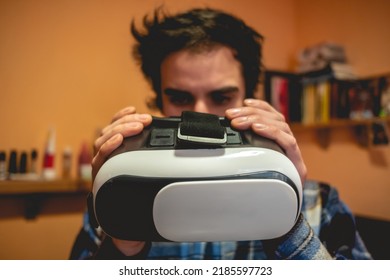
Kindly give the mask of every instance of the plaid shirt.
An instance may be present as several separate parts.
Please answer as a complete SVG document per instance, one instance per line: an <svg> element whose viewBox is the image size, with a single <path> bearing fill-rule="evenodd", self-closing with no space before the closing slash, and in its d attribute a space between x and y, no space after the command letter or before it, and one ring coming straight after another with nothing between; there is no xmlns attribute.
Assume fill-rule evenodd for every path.
<svg viewBox="0 0 390 280"><path fill-rule="evenodd" d="M200 242L186 243L164 242L153 242L149 250L146 254L146 259L178 259L182 260L193 259L314 259L372 259L357 231L353 215L346 205L340 200L336 189L328 185L314 181L306 181L303 191L302 215L291 231L281 238L269 241L262 241L258 240L252 241L226 242ZM113 247L109 250L100 250L105 241L103 232L93 229L89 222L88 212L84 214L84 224L74 244L70 258L74 259L99 258L107 259L112 258L120 258L121 254ZM107 253L113 250L117 251L115 254Z"/></svg>

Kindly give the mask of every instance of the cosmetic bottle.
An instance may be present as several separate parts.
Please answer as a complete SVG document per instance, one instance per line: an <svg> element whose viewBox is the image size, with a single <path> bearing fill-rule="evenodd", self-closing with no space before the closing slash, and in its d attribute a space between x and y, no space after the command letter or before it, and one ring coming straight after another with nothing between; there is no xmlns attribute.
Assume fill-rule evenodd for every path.
<svg viewBox="0 0 390 280"><path fill-rule="evenodd" d="M62 159L62 178L64 179L68 179L71 177L72 161L72 149L68 146L63 150Z"/></svg>
<svg viewBox="0 0 390 280"><path fill-rule="evenodd" d="M80 179L84 181L90 181L92 178L92 168L91 164L92 160L92 155L90 151L89 146L86 142L83 142L79 155L78 160L78 174Z"/></svg>
<svg viewBox="0 0 390 280"><path fill-rule="evenodd" d="M43 169L42 174L43 178L48 180L52 180L56 178L55 159L55 149L56 139L55 130L50 128L49 132L45 149L43 163Z"/></svg>
<svg viewBox="0 0 390 280"><path fill-rule="evenodd" d="M7 178L6 161L6 152L4 151L0 151L0 180L6 180Z"/></svg>

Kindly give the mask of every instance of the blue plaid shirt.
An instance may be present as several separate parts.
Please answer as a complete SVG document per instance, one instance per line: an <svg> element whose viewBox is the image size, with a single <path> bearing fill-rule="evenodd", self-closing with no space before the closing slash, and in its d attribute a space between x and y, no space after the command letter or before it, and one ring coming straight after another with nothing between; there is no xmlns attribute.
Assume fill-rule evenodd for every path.
<svg viewBox="0 0 390 280"><path fill-rule="evenodd" d="M199 242L187 243L165 242L153 242L145 259L178 259L182 260L195 259L315 259L372 259L357 231L353 215L346 205L340 200L336 189L328 185L314 181L307 181L304 186L303 195L302 215L297 223L291 231L281 238L269 241L256 240L252 241L226 242ZM84 214L84 224L75 242L71 255L71 259L80 259L93 258L97 255L101 258L112 258L98 253L105 236L101 231L95 229L90 225L88 213Z"/></svg>

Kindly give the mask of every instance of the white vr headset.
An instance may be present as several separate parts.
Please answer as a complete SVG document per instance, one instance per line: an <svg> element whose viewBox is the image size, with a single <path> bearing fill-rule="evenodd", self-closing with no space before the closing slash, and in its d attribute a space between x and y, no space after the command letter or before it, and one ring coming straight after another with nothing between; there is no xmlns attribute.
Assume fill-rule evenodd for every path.
<svg viewBox="0 0 390 280"><path fill-rule="evenodd" d="M93 183L93 189L88 198L90 217L96 227L100 226L105 233L112 237L127 240L173 241L180 242L258 240L277 238L287 233L294 225L300 213L302 200L302 187L299 175L295 167L276 143L247 131L234 131L227 120L214 115L191 112L184 112L181 118L154 118L152 124L137 136L126 138L123 143L109 158L99 170Z"/></svg>

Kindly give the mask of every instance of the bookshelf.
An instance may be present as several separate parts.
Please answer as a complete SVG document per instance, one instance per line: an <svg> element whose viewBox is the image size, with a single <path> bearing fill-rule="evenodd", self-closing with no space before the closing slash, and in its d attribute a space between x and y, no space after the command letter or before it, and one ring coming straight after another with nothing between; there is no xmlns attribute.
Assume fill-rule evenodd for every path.
<svg viewBox="0 0 390 280"><path fill-rule="evenodd" d="M331 144L331 135L333 130L340 129L350 129L354 134L356 141L360 146L365 147L369 147L372 143L373 134L372 129L373 124L382 124L390 126L390 117L376 117L376 118L356 120L346 119L338 119L332 120L326 123L313 123L311 124L293 123L290 124L291 129L294 133L298 133L310 131L315 131L317 135L317 141L321 147L326 148Z"/></svg>
<svg viewBox="0 0 390 280"><path fill-rule="evenodd" d="M316 131L320 145L326 148L330 143L330 132L335 129L352 128L358 143L364 146L370 146L370 141L379 142L377 129L382 130L387 137L381 144L388 144L388 127L390 123L390 73L361 79L339 79L330 66L321 70L300 74L278 71L266 71L264 78L264 95L267 101L283 114L294 132L311 131Z"/></svg>

